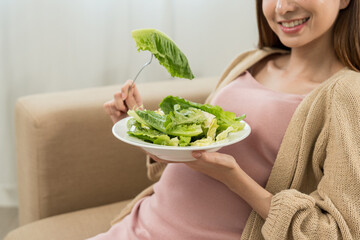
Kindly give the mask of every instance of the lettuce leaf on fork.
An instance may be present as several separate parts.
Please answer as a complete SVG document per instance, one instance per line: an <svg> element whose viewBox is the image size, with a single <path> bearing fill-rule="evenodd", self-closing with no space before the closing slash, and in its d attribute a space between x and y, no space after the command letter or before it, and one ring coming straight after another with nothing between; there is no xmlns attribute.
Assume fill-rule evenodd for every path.
<svg viewBox="0 0 360 240"><path fill-rule="evenodd" d="M158 30L154 29L140 29L136 30L132 30L131 34L137 45L138 51L149 51L158 59L159 63L165 67L172 77L176 77L189 79L193 79L194 77L189 65L188 60L182 51L178 47L172 39L164 33Z"/></svg>

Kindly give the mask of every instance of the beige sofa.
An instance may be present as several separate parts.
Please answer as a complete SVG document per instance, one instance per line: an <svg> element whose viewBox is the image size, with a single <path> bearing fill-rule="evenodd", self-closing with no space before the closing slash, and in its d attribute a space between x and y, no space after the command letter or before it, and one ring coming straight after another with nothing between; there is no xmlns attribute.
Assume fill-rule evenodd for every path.
<svg viewBox="0 0 360 240"><path fill-rule="evenodd" d="M113 86L29 96L19 99L16 106L16 127L17 161L19 200L19 217L20 227L6 235L5 240L78 240L87 238L106 231L110 228L110 222L131 199L138 193L152 183L146 178L145 157L144 153L135 147L122 143L111 134L112 122L103 109L103 103L111 99L114 93L120 89L120 85ZM155 109L163 98L168 95L180 96L193 101L202 103L216 84L216 78L203 78L190 81L181 79L150 83L138 84L146 108Z"/></svg>

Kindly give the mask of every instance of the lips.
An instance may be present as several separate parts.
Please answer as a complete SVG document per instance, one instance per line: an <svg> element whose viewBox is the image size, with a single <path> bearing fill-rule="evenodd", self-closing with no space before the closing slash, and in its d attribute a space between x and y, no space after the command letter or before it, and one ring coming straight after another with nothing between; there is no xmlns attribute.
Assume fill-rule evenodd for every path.
<svg viewBox="0 0 360 240"><path fill-rule="evenodd" d="M296 33L302 29L302 27L304 27L306 23L310 18L309 17L305 17L305 18L296 19L288 21L282 21L278 22L278 23L283 31L286 33Z"/></svg>
<svg viewBox="0 0 360 240"><path fill-rule="evenodd" d="M279 22L281 25L288 28L295 27L304 23L310 19L308 18L303 18L301 19L294 20L290 21L287 21Z"/></svg>

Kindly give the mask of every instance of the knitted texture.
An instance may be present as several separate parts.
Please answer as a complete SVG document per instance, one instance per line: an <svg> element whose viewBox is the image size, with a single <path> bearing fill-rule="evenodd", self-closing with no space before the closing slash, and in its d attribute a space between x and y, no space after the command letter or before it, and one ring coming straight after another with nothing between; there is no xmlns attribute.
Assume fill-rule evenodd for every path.
<svg viewBox="0 0 360 240"><path fill-rule="evenodd" d="M161 175L163 172L167 164L166 163L156 162L153 160L147 155L146 158L147 174L148 178L152 181L157 181L160 179Z"/></svg>

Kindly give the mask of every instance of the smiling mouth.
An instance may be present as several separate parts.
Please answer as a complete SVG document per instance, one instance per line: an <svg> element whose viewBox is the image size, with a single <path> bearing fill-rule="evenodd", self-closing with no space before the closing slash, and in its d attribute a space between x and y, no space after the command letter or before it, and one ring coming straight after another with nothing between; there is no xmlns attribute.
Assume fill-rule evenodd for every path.
<svg viewBox="0 0 360 240"><path fill-rule="evenodd" d="M278 22L280 25L286 28L292 28L300 25L305 23L306 22L311 18L309 17L301 19L300 19L289 21Z"/></svg>

